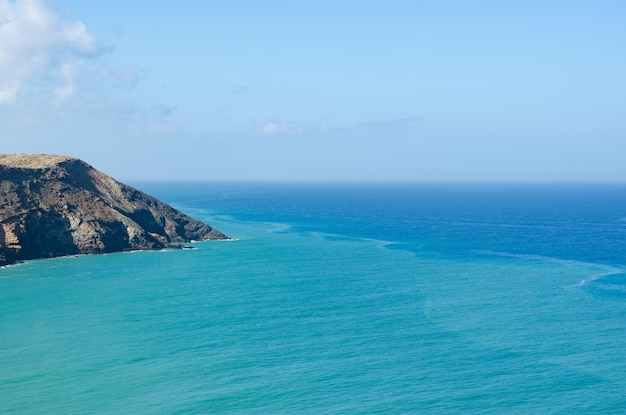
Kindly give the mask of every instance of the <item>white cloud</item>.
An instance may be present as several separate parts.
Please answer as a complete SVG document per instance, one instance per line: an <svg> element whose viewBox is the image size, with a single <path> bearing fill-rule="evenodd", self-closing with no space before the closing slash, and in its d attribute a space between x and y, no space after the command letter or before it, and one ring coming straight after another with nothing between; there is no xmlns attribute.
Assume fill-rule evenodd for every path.
<svg viewBox="0 0 626 415"><path fill-rule="evenodd" d="M12 105L18 101L20 90L25 83L44 77L50 73L57 73L50 90L57 99L68 99L76 93L76 87L74 81L75 71L82 60L99 54L103 50L96 41L87 31L82 22L68 22L60 19L51 5L46 0L0 0L0 105Z"/></svg>
<svg viewBox="0 0 626 415"><path fill-rule="evenodd" d="M284 133L288 132L289 128L286 124L282 124L273 122L268 122L263 125L259 127L258 132L264 135L272 135L277 134Z"/></svg>
<svg viewBox="0 0 626 415"><path fill-rule="evenodd" d="M62 85L58 86L55 90L55 95L58 100L63 101L69 99L74 95L76 91L75 79L75 65L69 63L65 63L60 66L59 71L59 76L63 82Z"/></svg>
<svg viewBox="0 0 626 415"><path fill-rule="evenodd" d="M258 134L270 136L273 135L300 135L317 133L327 131L329 130L327 126L322 124L301 124L283 123L270 121L259 126L256 130Z"/></svg>

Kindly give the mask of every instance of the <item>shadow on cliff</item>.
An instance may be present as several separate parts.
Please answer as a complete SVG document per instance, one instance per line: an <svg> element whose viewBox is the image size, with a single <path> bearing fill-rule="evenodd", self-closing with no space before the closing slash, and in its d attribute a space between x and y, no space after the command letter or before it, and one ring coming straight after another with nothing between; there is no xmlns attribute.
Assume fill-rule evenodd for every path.
<svg viewBox="0 0 626 415"><path fill-rule="evenodd" d="M49 258L72 254L76 254L80 252L78 246L74 243L70 229L70 224L69 219L55 212L45 212L41 210L35 210L29 212L23 219L23 226L20 226L20 235L18 235L22 247L17 254L15 258L17 260L36 258Z"/></svg>

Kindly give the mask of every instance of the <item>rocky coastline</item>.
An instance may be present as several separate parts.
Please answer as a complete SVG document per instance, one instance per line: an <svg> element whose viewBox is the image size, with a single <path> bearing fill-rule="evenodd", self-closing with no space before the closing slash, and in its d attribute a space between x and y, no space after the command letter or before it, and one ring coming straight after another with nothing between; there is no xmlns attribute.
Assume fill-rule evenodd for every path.
<svg viewBox="0 0 626 415"><path fill-rule="evenodd" d="M208 225L192 218L164 203L132 187L119 182L79 159L65 156L25 154L0 154L0 266L12 264L19 261L79 254L94 254L136 250L155 250L178 246L177 244L197 240L210 240L229 239L225 235Z"/></svg>

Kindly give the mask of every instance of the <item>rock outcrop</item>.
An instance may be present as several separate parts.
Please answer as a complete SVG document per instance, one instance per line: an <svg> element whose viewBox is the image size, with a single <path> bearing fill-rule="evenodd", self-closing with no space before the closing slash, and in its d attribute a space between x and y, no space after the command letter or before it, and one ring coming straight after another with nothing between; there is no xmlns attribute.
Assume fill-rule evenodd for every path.
<svg viewBox="0 0 626 415"><path fill-rule="evenodd" d="M56 257L65 255L105 253L133 250L155 250L194 240L227 239L225 235L205 224L192 218L148 195L115 180L76 158L51 155L0 155L0 265L7 265L21 260Z"/></svg>

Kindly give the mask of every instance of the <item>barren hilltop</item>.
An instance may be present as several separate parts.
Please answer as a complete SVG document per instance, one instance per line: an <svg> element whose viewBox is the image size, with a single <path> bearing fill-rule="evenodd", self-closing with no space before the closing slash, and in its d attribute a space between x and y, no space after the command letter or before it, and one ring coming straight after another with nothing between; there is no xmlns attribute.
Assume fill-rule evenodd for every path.
<svg viewBox="0 0 626 415"><path fill-rule="evenodd" d="M132 250L151 250L169 247L176 243L212 239L228 239L225 235L209 226L186 215L153 197L117 181L76 158L54 155L0 154L0 265L6 265L22 260L77 254L105 253Z"/></svg>

